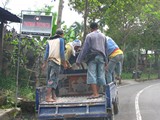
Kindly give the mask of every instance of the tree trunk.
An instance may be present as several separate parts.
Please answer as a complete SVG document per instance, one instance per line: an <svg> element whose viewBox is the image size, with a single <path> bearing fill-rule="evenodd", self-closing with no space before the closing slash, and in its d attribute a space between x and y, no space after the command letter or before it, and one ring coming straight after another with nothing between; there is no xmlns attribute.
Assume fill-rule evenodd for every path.
<svg viewBox="0 0 160 120"><path fill-rule="evenodd" d="M158 79L160 79L160 62L158 62Z"/></svg>
<svg viewBox="0 0 160 120"><path fill-rule="evenodd" d="M156 49L154 52L155 57L155 61L154 65L157 71L158 69L158 53Z"/></svg>
<svg viewBox="0 0 160 120"><path fill-rule="evenodd" d="M63 0L59 0L58 15L57 24L57 28L61 28L61 22L62 16L63 4Z"/></svg>
<svg viewBox="0 0 160 120"><path fill-rule="evenodd" d="M0 27L0 72L2 72L3 60L3 30L4 24L5 23L1 22Z"/></svg>
<svg viewBox="0 0 160 120"><path fill-rule="evenodd" d="M136 60L135 69L136 69L135 72L136 72L135 75L136 75L135 78L135 82L137 80L138 76L138 70L139 72L138 65L139 53L139 43L138 43L137 47L138 45L136 55Z"/></svg>
<svg viewBox="0 0 160 120"><path fill-rule="evenodd" d="M88 9L89 3L88 5L88 0L85 0L85 7L84 20L84 28L83 41L81 42L84 42L87 32L86 29L87 31L87 24L86 26L88 14Z"/></svg>
<svg viewBox="0 0 160 120"><path fill-rule="evenodd" d="M160 79L160 64L159 57L159 53L156 49L155 51L155 65L153 66L156 66L156 70L158 74L158 79Z"/></svg>

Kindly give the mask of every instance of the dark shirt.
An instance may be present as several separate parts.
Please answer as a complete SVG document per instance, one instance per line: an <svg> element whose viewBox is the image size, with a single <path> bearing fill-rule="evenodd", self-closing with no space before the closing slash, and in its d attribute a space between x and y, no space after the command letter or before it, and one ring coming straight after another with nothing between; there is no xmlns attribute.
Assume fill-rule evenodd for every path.
<svg viewBox="0 0 160 120"><path fill-rule="evenodd" d="M97 30L95 31L94 31L90 33L87 35L81 51L79 55L78 56L77 60L76 61L77 63L81 63L87 55L87 54L92 53L96 53L100 54L104 56L105 61L107 61L107 49L106 38L104 34Z"/></svg>

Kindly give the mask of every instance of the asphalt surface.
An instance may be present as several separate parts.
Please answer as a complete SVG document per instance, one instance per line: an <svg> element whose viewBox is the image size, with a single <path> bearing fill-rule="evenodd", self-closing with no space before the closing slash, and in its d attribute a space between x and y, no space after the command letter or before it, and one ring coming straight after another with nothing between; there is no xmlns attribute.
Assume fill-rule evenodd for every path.
<svg viewBox="0 0 160 120"><path fill-rule="evenodd" d="M116 116L115 114L115 120L160 120L160 116L159 118L160 112L160 91L160 80L149 80L151 81L141 82L130 81L130 83L123 85L118 87L119 95L119 112Z"/></svg>

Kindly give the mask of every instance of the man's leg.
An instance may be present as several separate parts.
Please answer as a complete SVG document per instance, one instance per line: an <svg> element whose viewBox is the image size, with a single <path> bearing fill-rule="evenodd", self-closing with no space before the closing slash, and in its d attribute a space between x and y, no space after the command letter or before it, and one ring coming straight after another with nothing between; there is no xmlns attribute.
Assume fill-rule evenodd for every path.
<svg viewBox="0 0 160 120"><path fill-rule="evenodd" d="M99 56L101 55L95 57L97 58L95 59L97 63L97 71L96 69L97 73L97 83L99 86L104 85L106 85L105 74L105 62L103 56Z"/></svg>
<svg viewBox="0 0 160 120"><path fill-rule="evenodd" d="M51 74L50 72L50 77L52 81L52 85L51 83L52 89L52 99L55 100L56 100L57 96L56 98L56 91L58 88L58 83L59 77L58 79L60 72L60 68L61 70L60 66L53 62L52 65Z"/></svg>
<svg viewBox="0 0 160 120"><path fill-rule="evenodd" d="M106 84L105 71L106 73L105 68L105 62L103 56L97 56L95 60L96 60L97 64L97 86L99 93L104 94L104 88L103 88Z"/></svg>
<svg viewBox="0 0 160 120"><path fill-rule="evenodd" d="M87 84L90 84L91 88L93 93L90 98L94 98L99 97L97 83L97 71L96 73L97 69L96 71L97 64L96 66L95 60L93 60L88 63L87 78Z"/></svg>
<svg viewBox="0 0 160 120"><path fill-rule="evenodd" d="M91 84L92 92L93 90L93 95L91 96L95 97L98 97L99 96L98 89L96 84Z"/></svg>
<svg viewBox="0 0 160 120"><path fill-rule="evenodd" d="M52 92L52 99L55 100L57 99L56 95L56 91L53 87Z"/></svg>
<svg viewBox="0 0 160 120"><path fill-rule="evenodd" d="M46 102L54 102L56 101L51 98L51 96L52 88L47 88L47 89Z"/></svg>
<svg viewBox="0 0 160 120"><path fill-rule="evenodd" d="M108 83L112 82L113 78L112 77L114 76L112 76L116 66L117 60L115 56L114 58L110 59L108 65L108 67L106 75L107 79L107 83Z"/></svg>
<svg viewBox="0 0 160 120"><path fill-rule="evenodd" d="M116 79L119 80L119 84L121 84L121 62L118 62L116 65L116 70L115 68L116 75Z"/></svg>
<svg viewBox="0 0 160 120"><path fill-rule="evenodd" d="M119 84L121 84L121 80L122 68L124 56L123 54L119 54L121 55L117 55L119 60L120 61L116 64L116 68L115 71L117 76L116 77L117 80L119 80Z"/></svg>
<svg viewBox="0 0 160 120"><path fill-rule="evenodd" d="M48 74L47 86L47 90L46 101L49 102L55 102L56 101L56 97L55 90L57 88L58 82L58 76L60 72L60 66L51 61L49 61Z"/></svg>
<svg viewBox="0 0 160 120"><path fill-rule="evenodd" d="M52 67L50 64L50 62L48 62L47 76L47 84L46 82L47 86L47 88L46 99L45 97L46 102L54 102L54 101L51 97L52 87L50 85L51 81L50 80L50 75Z"/></svg>

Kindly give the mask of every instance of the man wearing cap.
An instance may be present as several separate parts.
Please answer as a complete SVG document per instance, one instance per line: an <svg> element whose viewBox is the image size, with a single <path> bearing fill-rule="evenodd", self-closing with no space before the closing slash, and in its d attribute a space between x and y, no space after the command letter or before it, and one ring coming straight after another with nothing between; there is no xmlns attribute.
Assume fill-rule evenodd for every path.
<svg viewBox="0 0 160 120"><path fill-rule="evenodd" d="M47 41L46 49L44 57L44 62L42 66L42 68L43 70L48 62L47 75L47 87L46 102L55 102L56 100L56 96L55 91L58 85L58 76L60 72L60 68L62 68L59 66L63 65L66 70L67 65L65 61L64 45L64 41L63 37L64 35L63 30L59 28L59 29L56 30L56 34L48 40Z"/></svg>
<svg viewBox="0 0 160 120"><path fill-rule="evenodd" d="M87 84L90 84L93 94L88 98L96 98L100 97L99 92L99 87L102 86L106 85L105 74L105 65L107 61L106 57L107 55L107 48L106 39L105 35L98 30L98 24L94 22L90 24L91 31L92 32L87 35L85 40L81 51L76 61L77 65L81 65L79 64L82 63L85 58L86 57L92 55L91 60L90 58L87 62L88 67L87 72Z"/></svg>
<svg viewBox="0 0 160 120"><path fill-rule="evenodd" d="M77 39L73 41L66 44L65 47L66 48L65 53L65 58L69 69L72 68L72 64L76 62L76 56L81 46L81 41Z"/></svg>

